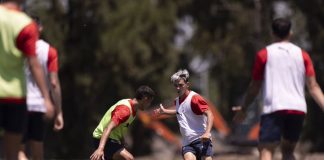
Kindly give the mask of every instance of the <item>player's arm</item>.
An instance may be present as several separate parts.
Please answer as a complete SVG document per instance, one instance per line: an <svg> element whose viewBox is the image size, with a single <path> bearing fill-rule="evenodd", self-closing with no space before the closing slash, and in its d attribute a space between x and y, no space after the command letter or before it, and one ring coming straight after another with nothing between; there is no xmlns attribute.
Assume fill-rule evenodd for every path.
<svg viewBox="0 0 324 160"><path fill-rule="evenodd" d="M265 67L267 60L267 50L264 48L258 52L255 58L255 60L252 73L252 80L249 85L247 89L245 97L244 97L241 110L245 111L248 106L252 103L258 94L260 89L261 88L264 77Z"/></svg>
<svg viewBox="0 0 324 160"><path fill-rule="evenodd" d="M306 78L306 85L310 94L312 97L321 108L324 112L324 96L322 91L318 83L317 82L315 72L312 61L309 55L306 51L302 51L304 61Z"/></svg>
<svg viewBox="0 0 324 160"><path fill-rule="evenodd" d="M108 124L108 125L104 130L102 136L101 136L99 145L97 149L90 157L91 160L101 160L105 158L103 158L104 156L104 149L109 136L112 130L118 126L114 121L110 121Z"/></svg>
<svg viewBox="0 0 324 160"><path fill-rule="evenodd" d="M98 148L103 150L105 146L107 140L112 130L118 126L114 121L110 121L108 124L108 125L104 130L103 134L100 140L100 143Z"/></svg>
<svg viewBox="0 0 324 160"><path fill-rule="evenodd" d="M54 128L55 131L59 131L59 130L63 129L64 125L64 121L62 108L61 88L58 73L58 56L57 51L55 48L51 47L50 46L48 54L48 58L47 67L49 75L48 75L49 80L51 97L55 107L55 111Z"/></svg>
<svg viewBox="0 0 324 160"><path fill-rule="evenodd" d="M247 108L254 100L257 96L260 90L262 85L262 81L260 80L252 80L249 85L245 96L243 101L243 105L240 107L242 107L241 110L245 111Z"/></svg>
<svg viewBox="0 0 324 160"><path fill-rule="evenodd" d="M242 122L245 118L245 112L247 108L254 100L257 96L261 88L263 82L264 76L265 67L267 60L267 50L264 48L257 53L254 64L253 68L252 79L248 87L245 95L243 98L243 103L239 106L233 106L232 109L236 113L233 119L236 122Z"/></svg>
<svg viewBox="0 0 324 160"><path fill-rule="evenodd" d="M203 141L208 140L211 136L211 130L213 125L213 121L214 117L211 111L209 109L205 111L204 114L206 117L207 115L207 125L206 130L202 137L201 137Z"/></svg>
<svg viewBox="0 0 324 160"><path fill-rule="evenodd" d="M24 53L27 59L27 62L30 68L30 70L41 92L43 97L44 97L44 103L47 108L46 117L51 118L54 116L53 105L50 100L49 91L46 84L45 77L43 70L36 56L36 42L38 38L38 32L37 25L33 22L25 27L19 34L16 40L16 44L19 49Z"/></svg>
<svg viewBox="0 0 324 160"><path fill-rule="evenodd" d="M237 123L243 122L246 116L246 110L249 105L253 102L255 98L258 94L260 90L262 85L262 81L260 80L252 80L249 85L245 96L243 100L243 102L241 106L233 106L232 109L235 113L236 112L234 117L233 120L235 122L239 122Z"/></svg>
<svg viewBox="0 0 324 160"><path fill-rule="evenodd" d="M53 101L55 106L56 112L58 114L62 112L61 93L61 88L58 73L58 56L57 51L55 48L51 47L49 48L48 59L48 63L47 65L49 76L51 95Z"/></svg>
<svg viewBox="0 0 324 160"><path fill-rule="evenodd" d="M54 72L50 72L49 75L51 90L52 99L54 103L56 112L55 112L56 114L54 122L54 130L57 131L62 130L64 126L64 122L61 99L61 88L59 80L58 73Z"/></svg>
<svg viewBox="0 0 324 160"><path fill-rule="evenodd" d="M310 94L312 97L321 108L324 112L324 96L322 91L316 80L315 76L310 76L312 77L307 77L306 80L306 84Z"/></svg>
<svg viewBox="0 0 324 160"><path fill-rule="evenodd" d="M203 115L207 117L207 124L205 132L201 137L202 142L203 141L206 141L210 139L211 137L211 130L213 125L213 121L214 117L212 113L209 108L208 104L204 98L199 95L195 95L192 97L191 104L191 108L194 113L198 115Z"/></svg>
<svg viewBox="0 0 324 160"><path fill-rule="evenodd" d="M175 115L176 113L176 111L175 106L172 106L168 108L169 109L164 108L162 104L160 104L161 113L172 115Z"/></svg>
<svg viewBox="0 0 324 160"><path fill-rule="evenodd" d="M176 111L175 106L169 107L167 110L161 103L160 106L158 109L154 110L154 113L157 114L162 114L175 115L176 113Z"/></svg>
<svg viewBox="0 0 324 160"><path fill-rule="evenodd" d="M107 124L107 126L104 130L102 136L101 136L99 145L95 152L90 156L90 159L93 160L100 160L103 158L104 154L104 150L105 146L110 134L114 128L116 128L120 124L126 121L129 117L131 113L128 107L124 105L119 105L121 106L117 106L112 113L111 121Z"/></svg>
<svg viewBox="0 0 324 160"><path fill-rule="evenodd" d="M49 73L50 84L51 88L51 93L54 104L55 105L56 113L62 113L62 110L61 89L58 73L54 72L50 72L52 73Z"/></svg>

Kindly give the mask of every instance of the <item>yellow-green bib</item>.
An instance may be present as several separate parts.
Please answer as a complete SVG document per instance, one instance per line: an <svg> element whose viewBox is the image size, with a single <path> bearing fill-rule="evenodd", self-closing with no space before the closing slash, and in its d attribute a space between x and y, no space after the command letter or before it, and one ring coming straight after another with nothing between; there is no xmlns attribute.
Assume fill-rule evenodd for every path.
<svg viewBox="0 0 324 160"><path fill-rule="evenodd" d="M111 120L111 114L114 109L118 106L120 105L124 105L128 107L130 110L130 114L129 118L111 131L109 138L119 141L121 141L121 140L123 136L127 131L128 130L128 126L132 123L135 118L132 113L132 110L130 102L128 102L132 99L124 99L119 101L111 107L109 109L101 120L99 124L95 130L94 129L93 136L95 138L100 139L102 135L104 130L108 125L108 124Z"/></svg>
<svg viewBox="0 0 324 160"><path fill-rule="evenodd" d="M8 9L0 5L0 98L21 98L26 96L26 85L24 73L24 56L22 52L16 47L16 40L18 36L22 29L32 22L31 18L30 18L24 13L19 11L13 10Z"/></svg>

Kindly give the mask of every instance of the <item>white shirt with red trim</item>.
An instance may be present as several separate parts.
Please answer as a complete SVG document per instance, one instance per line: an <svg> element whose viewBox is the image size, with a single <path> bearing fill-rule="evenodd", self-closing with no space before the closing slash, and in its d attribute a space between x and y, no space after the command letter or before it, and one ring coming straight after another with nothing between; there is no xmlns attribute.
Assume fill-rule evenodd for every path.
<svg viewBox="0 0 324 160"><path fill-rule="evenodd" d="M189 94L181 104L178 96L175 101L176 105L176 114L182 136L182 141L183 145L187 145L199 138L205 133L207 125L207 116L206 116L202 114L199 115L193 112L192 109L191 105L192 97L198 94L191 90Z"/></svg>
<svg viewBox="0 0 324 160"><path fill-rule="evenodd" d="M44 100L41 93L29 69L29 67L26 67L26 71L27 91L27 101L28 111L42 112L46 112L46 108L44 105ZM48 71L48 67L49 57L51 57L49 52L50 50L50 45L46 42L42 40L38 40L36 43L36 51L37 57L43 69L47 84L49 87Z"/></svg>
<svg viewBox="0 0 324 160"><path fill-rule="evenodd" d="M291 110L300 111L306 113L307 111L305 97L304 93L305 83L305 76L314 76L314 71L312 63L307 53L305 52L299 47L289 42L278 42L270 45L265 48L258 53L255 64L253 70L253 80L259 80L264 79L263 88L263 114L271 113L282 110Z"/></svg>

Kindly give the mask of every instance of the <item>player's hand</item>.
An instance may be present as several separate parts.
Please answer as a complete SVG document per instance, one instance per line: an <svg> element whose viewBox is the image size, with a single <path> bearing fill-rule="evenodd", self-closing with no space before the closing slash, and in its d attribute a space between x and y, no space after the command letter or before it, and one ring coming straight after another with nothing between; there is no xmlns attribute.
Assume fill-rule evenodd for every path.
<svg viewBox="0 0 324 160"><path fill-rule="evenodd" d="M44 104L46 108L45 118L46 120L50 120L54 118L55 112L54 106L50 99L44 99Z"/></svg>
<svg viewBox="0 0 324 160"><path fill-rule="evenodd" d="M211 133L207 133L205 132L201 137L201 141L203 142L207 142L211 137Z"/></svg>
<svg viewBox="0 0 324 160"><path fill-rule="evenodd" d="M233 120L234 122L239 123L243 122L245 120L246 116L246 115L245 111L242 110L242 106L233 106L232 109L233 113L234 111L235 113Z"/></svg>
<svg viewBox="0 0 324 160"><path fill-rule="evenodd" d="M153 112L153 116L158 116L160 113L160 108L156 108L158 109L154 109Z"/></svg>
<svg viewBox="0 0 324 160"><path fill-rule="evenodd" d="M160 104L160 108L158 108L154 110L153 109L153 114L156 115L162 114L166 112L164 112L165 109L162 104Z"/></svg>
<svg viewBox="0 0 324 160"><path fill-rule="evenodd" d="M104 160L104 151L103 150L98 148L90 157L91 160Z"/></svg>
<svg viewBox="0 0 324 160"><path fill-rule="evenodd" d="M55 119L54 122L54 131L61 131L59 130L63 129L64 125L64 121L62 112L61 112L57 114Z"/></svg>
<svg viewBox="0 0 324 160"><path fill-rule="evenodd" d="M162 104L160 104L160 114L166 113L165 110L166 110Z"/></svg>

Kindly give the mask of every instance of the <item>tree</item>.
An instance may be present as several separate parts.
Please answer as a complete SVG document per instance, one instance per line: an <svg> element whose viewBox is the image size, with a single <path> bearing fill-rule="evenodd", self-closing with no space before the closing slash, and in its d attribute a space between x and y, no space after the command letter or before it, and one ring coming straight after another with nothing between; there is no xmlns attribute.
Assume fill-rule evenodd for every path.
<svg viewBox="0 0 324 160"><path fill-rule="evenodd" d="M43 2L48 5L48 8L41 9L36 7L34 11L38 13L44 21L44 25L46 29L44 35L54 46L58 46L60 53L61 68L60 73L63 96L63 106L65 121L65 130L58 136L50 132L46 141L51 141L51 144L47 144L46 151L48 157L81 158L88 157L93 148L91 144L92 132L102 116L110 106L118 99L133 96L135 90L139 85L146 84L151 86L157 92L160 97L168 97L171 87L168 82L170 73L174 71L177 63L177 54L173 47L172 41L175 28L176 14L176 8L172 2L156 1L145 0L139 1L129 1L125 0L117 1L112 0L108 1L86 1L70 0L67 9L57 10L60 3L56 0ZM45 12L50 9L53 12ZM53 141L54 138L59 141Z"/></svg>

